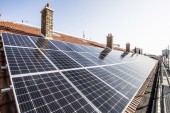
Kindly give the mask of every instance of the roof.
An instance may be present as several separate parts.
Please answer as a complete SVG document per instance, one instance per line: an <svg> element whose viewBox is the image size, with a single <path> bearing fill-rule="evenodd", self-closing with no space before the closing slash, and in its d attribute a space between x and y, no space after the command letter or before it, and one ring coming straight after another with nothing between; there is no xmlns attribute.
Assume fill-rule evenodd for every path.
<svg viewBox="0 0 170 113"><path fill-rule="evenodd" d="M35 36L41 36L40 30L42 30L38 27L33 26L22 24L24 23L19 23L7 21L0 21L0 32L6 32L18 34L28 35ZM89 40L84 39L69 35L57 32L53 32L53 36L52 38L57 40L62 41L74 43L78 44L87 45L99 47L104 48L107 46L104 44ZM117 47L116 47L112 49L117 50L124 51L125 49Z"/></svg>

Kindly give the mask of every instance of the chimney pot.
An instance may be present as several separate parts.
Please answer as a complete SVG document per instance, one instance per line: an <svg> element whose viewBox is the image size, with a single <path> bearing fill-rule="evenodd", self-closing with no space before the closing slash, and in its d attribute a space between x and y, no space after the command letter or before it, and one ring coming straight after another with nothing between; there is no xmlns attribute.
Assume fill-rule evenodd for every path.
<svg viewBox="0 0 170 113"><path fill-rule="evenodd" d="M130 52L130 45L129 41L126 45L126 51L129 52Z"/></svg>
<svg viewBox="0 0 170 113"><path fill-rule="evenodd" d="M105 46L111 49L113 48L113 37L111 33L109 35L108 33L107 40L107 46Z"/></svg>
<svg viewBox="0 0 170 113"><path fill-rule="evenodd" d="M48 2L46 6L46 7L50 8L50 4Z"/></svg>

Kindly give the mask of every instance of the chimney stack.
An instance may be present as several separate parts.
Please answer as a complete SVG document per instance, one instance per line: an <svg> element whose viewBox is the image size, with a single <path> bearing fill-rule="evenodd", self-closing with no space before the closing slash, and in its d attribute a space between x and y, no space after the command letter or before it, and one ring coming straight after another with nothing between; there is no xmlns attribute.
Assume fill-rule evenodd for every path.
<svg viewBox="0 0 170 113"><path fill-rule="evenodd" d="M129 41L126 45L126 51L129 52L130 52L130 45Z"/></svg>
<svg viewBox="0 0 170 113"><path fill-rule="evenodd" d="M46 37L52 37L53 27L53 13L54 11L50 8L50 4L48 2L47 5L42 9L41 14L41 33Z"/></svg>
<svg viewBox="0 0 170 113"><path fill-rule="evenodd" d="M108 34L107 39L107 47L111 49L113 49L113 38L112 34Z"/></svg>

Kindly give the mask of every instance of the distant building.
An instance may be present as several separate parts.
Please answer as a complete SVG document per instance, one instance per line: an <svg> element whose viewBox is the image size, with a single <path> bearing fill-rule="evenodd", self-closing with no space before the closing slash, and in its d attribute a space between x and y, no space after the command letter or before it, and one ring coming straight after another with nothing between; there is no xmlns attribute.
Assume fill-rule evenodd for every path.
<svg viewBox="0 0 170 113"><path fill-rule="evenodd" d="M143 54L143 49L139 48L136 48L135 46L134 53Z"/></svg>
<svg viewBox="0 0 170 113"><path fill-rule="evenodd" d="M162 49L162 56L165 56L169 54L167 53L169 53L170 55L170 50L168 51L168 49L164 49L163 51Z"/></svg>

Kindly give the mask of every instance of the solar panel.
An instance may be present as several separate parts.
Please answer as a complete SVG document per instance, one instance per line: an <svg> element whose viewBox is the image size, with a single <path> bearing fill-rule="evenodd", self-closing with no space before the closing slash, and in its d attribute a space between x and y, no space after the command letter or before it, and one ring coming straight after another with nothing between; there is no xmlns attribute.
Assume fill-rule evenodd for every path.
<svg viewBox="0 0 170 113"><path fill-rule="evenodd" d="M98 67L96 68L92 68L88 69L89 71L93 73L93 74L97 76L108 84L112 87L114 88L130 99L134 94L134 93L137 89L137 88L128 82L122 79L115 75L110 73L102 68Z"/></svg>
<svg viewBox="0 0 170 113"><path fill-rule="evenodd" d="M138 72L135 71L137 70L132 70L127 68L123 65L118 65L114 67L120 70L122 70L127 73L131 75L132 76L133 76L139 80L145 80L146 78L146 76L142 76L144 75Z"/></svg>
<svg viewBox="0 0 170 113"><path fill-rule="evenodd" d="M6 55L10 70L12 76L13 75L29 73L40 72L56 70L52 64L43 56L39 50L35 49L24 48L12 47L5 47Z"/></svg>
<svg viewBox="0 0 170 113"><path fill-rule="evenodd" d="M81 66L76 62L69 57L61 51L57 51L47 50L42 50L47 57L60 69L67 69L74 68L78 68L83 67Z"/></svg>
<svg viewBox="0 0 170 113"><path fill-rule="evenodd" d="M100 48L75 44L44 39L39 37L33 37L3 33L2 36L7 63L9 69L11 81L16 99L19 111L29 113L47 113L51 112L68 113L72 112L83 113L93 113L102 112L106 113L108 112L119 113L124 111L149 74L157 62L145 56L128 53L128 54L118 51L111 51L107 48Z"/></svg>
<svg viewBox="0 0 170 113"><path fill-rule="evenodd" d="M74 50L70 48L70 47L65 44L65 43L54 40L51 40L51 42L61 50L66 51L74 51Z"/></svg>
<svg viewBox="0 0 170 113"><path fill-rule="evenodd" d="M86 46L78 44L77 45L77 46L84 50L86 52L97 52L90 49Z"/></svg>
<svg viewBox="0 0 170 113"><path fill-rule="evenodd" d="M154 64L156 63L149 63L149 61L145 60L148 62L138 62L134 63L134 62L130 65L124 64L129 68L134 68L132 69L137 70L141 72L142 74L143 72L143 77L145 74L145 76L149 75L152 69L153 65Z"/></svg>
<svg viewBox="0 0 170 113"><path fill-rule="evenodd" d="M117 65L113 66L108 66L102 67L107 70L113 74L120 77L120 78L129 83L134 85L135 86L139 87L141 84L142 83L141 80L139 80L133 76L126 73L122 70L117 69L115 68L116 66Z"/></svg>
<svg viewBox="0 0 170 113"><path fill-rule="evenodd" d="M87 46L90 48L94 49L99 53L104 50L104 48L96 47Z"/></svg>
<svg viewBox="0 0 170 113"><path fill-rule="evenodd" d="M96 64L84 57L78 53L74 52L65 52L65 53L79 63L85 67L92 66L96 66Z"/></svg>
<svg viewBox="0 0 170 113"><path fill-rule="evenodd" d="M99 58L92 55L91 56L92 52L91 54L89 53L80 53L81 55L89 59L99 65L105 65L108 64Z"/></svg>
<svg viewBox="0 0 170 113"><path fill-rule="evenodd" d="M132 63L129 64L124 64L123 66L128 69L131 70L132 70L139 74L139 73L143 75L145 75L145 73L144 72L137 69L135 65L134 67Z"/></svg>
<svg viewBox="0 0 170 113"><path fill-rule="evenodd" d="M23 35L19 35L6 33L2 33L2 34L4 45L16 46L31 47L35 48L35 46L28 37L28 36Z"/></svg>
<svg viewBox="0 0 170 113"><path fill-rule="evenodd" d="M66 77L84 94L102 113L121 113L127 104L129 100L128 99L128 98L119 93L115 90L111 88L100 80L98 79L93 75L87 71L83 69L79 70L67 71L63 72Z"/></svg>
<svg viewBox="0 0 170 113"><path fill-rule="evenodd" d="M102 50L97 50L95 47L91 46L84 46L93 52L99 53L103 50L101 49Z"/></svg>
<svg viewBox="0 0 170 113"><path fill-rule="evenodd" d="M18 103L21 112L38 113L48 113L52 112L59 113L73 113L71 112L80 113L96 113L95 109L72 87L64 78L62 75L57 72L55 73L44 74L28 76L20 77L16 77L12 79L14 85Z"/></svg>
<svg viewBox="0 0 170 113"><path fill-rule="evenodd" d="M96 53L91 53L92 55L100 59L109 64L113 64L118 63L114 60L113 60L109 57L107 56L109 55L105 54L99 53L100 54Z"/></svg>
<svg viewBox="0 0 170 113"><path fill-rule="evenodd" d="M46 49L50 49L57 50L59 49L53 45L49 40L43 38L35 37L30 37L35 44L36 44L38 48Z"/></svg>
<svg viewBox="0 0 170 113"><path fill-rule="evenodd" d="M79 45L68 43L64 43L66 44L74 50L74 51L79 52L86 52L84 50L79 47L77 46Z"/></svg>

